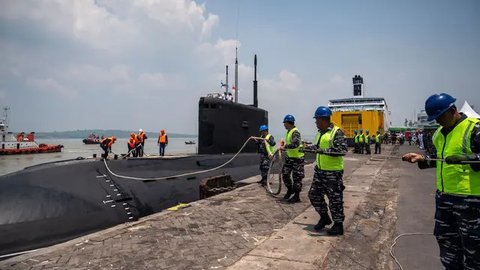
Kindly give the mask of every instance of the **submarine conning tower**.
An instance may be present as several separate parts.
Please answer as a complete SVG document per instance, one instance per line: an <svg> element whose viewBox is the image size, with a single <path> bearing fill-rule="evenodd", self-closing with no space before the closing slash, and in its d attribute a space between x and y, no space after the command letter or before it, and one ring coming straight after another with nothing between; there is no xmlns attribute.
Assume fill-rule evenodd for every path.
<svg viewBox="0 0 480 270"><path fill-rule="evenodd" d="M201 97L199 101L199 107L198 154L209 154L236 153L250 136L258 136L258 129L260 125L268 124L268 111L258 108L257 89L258 86L256 76L257 57L255 54L254 63L254 79L253 84L254 96L253 105L247 105L220 98L214 95L209 95L205 97ZM257 152L257 145L251 140L242 152ZM228 82L228 71L226 80ZM228 87L225 92L228 93ZM238 93L238 88L235 92Z"/></svg>

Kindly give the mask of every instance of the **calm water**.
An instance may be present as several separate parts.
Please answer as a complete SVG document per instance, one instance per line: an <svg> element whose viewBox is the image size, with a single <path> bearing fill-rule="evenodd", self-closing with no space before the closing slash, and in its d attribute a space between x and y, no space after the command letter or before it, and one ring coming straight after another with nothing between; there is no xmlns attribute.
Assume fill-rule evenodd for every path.
<svg viewBox="0 0 480 270"><path fill-rule="evenodd" d="M94 154L100 155L103 151L99 145L85 145L82 141L82 139L39 139L36 143L56 144L60 144L64 145L62 152L58 153L31 154L27 155L16 155L0 156L0 175L2 175L16 171L24 168L30 166L47 162L56 161L81 157L90 157ZM169 138L169 143L166 149L166 155L187 154L193 154L197 152L197 144L191 145L187 145L183 142L193 140L197 142L197 137L193 138ZM156 139L147 139L145 145L145 155L158 155L159 151L156 141ZM118 139L112 147L112 152L119 154L128 152L127 147L127 139Z"/></svg>

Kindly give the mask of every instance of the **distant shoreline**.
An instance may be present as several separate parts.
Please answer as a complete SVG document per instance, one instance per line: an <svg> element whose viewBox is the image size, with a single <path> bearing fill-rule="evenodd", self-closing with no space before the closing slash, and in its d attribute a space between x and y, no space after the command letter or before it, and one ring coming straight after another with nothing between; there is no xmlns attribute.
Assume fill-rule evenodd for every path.
<svg viewBox="0 0 480 270"><path fill-rule="evenodd" d="M94 133L95 135L107 137L110 136L115 136L119 138L129 138L131 131L119 130L76 130L74 131L65 131L43 132L36 132L34 137L41 139L67 139L71 138L76 139L80 139L87 138L90 134ZM167 131L167 135L171 138L193 138L198 136L195 134L170 133L169 133ZM157 132L150 132L146 131L147 137L153 138L157 138L159 133Z"/></svg>

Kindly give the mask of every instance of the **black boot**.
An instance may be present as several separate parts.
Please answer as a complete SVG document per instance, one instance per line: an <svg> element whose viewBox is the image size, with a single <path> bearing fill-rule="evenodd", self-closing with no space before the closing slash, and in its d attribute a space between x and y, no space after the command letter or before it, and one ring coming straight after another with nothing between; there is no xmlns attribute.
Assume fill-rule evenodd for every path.
<svg viewBox="0 0 480 270"><path fill-rule="evenodd" d="M322 214L319 221L314 227L314 228L316 231L320 231L324 229L324 227L331 224L332 222L332 221L328 214Z"/></svg>
<svg viewBox="0 0 480 270"><path fill-rule="evenodd" d="M294 203L299 202L301 201L299 196L300 192L295 192L294 195L295 196L293 196L289 199L286 201L289 203Z"/></svg>
<svg viewBox="0 0 480 270"><path fill-rule="evenodd" d="M256 183L258 183L262 185L263 186L265 186L267 183L267 177L261 177L263 178Z"/></svg>
<svg viewBox="0 0 480 270"><path fill-rule="evenodd" d="M330 235L334 236L337 235L343 235L344 232L343 227L343 223L341 222L335 222L333 226L328 230L327 229L327 234Z"/></svg>
<svg viewBox="0 0 480 270"><path fill-rule="evenodd" d="M289 200L292 196L294 193L292 189L287 189L287 192L283 198L283 200Z"/></svg>

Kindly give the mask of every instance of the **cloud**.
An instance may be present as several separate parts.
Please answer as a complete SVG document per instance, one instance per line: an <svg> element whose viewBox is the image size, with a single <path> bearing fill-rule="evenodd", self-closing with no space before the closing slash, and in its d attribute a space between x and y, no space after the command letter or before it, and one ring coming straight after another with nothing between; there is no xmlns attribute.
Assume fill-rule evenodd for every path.
<svg viewBox="0 0 480 270"><path fill-rule="evenodd" d="M64 86L54 79L50 78L45 78L37 79L39 78L34 78L27 81L27 85L31 86L33 90L39 90L48 93L52 94L53 96L58 95L59 95L68 99L73 99L77 97L79 93L75 90Z"/></svg>

